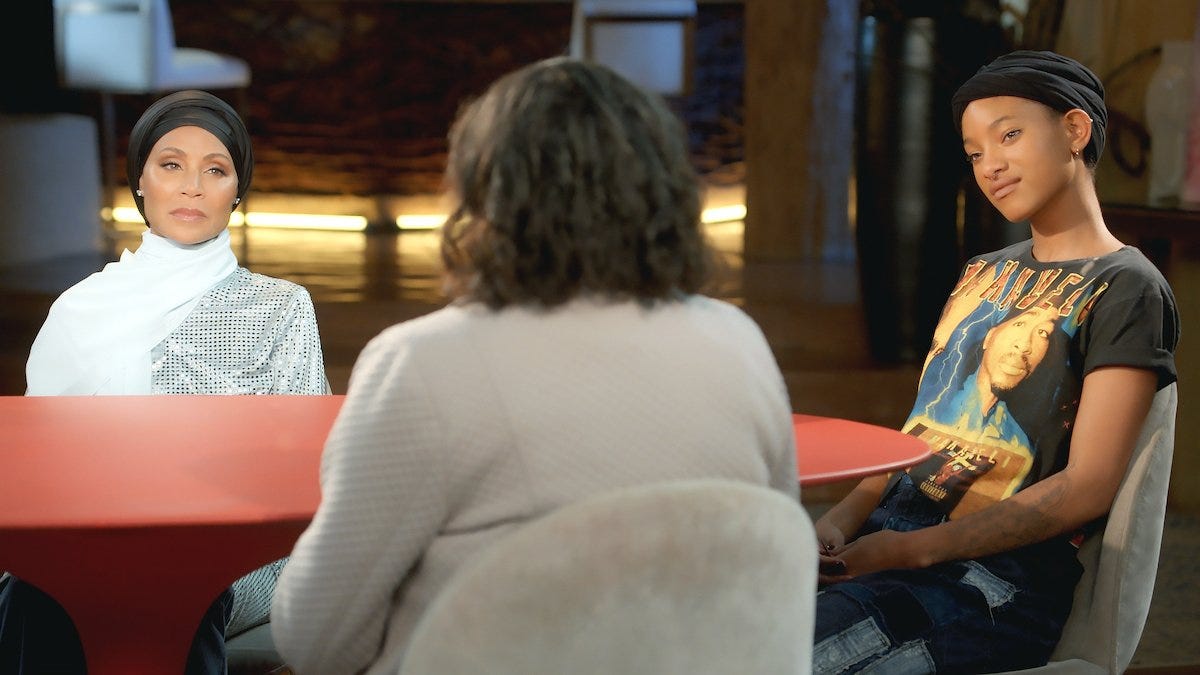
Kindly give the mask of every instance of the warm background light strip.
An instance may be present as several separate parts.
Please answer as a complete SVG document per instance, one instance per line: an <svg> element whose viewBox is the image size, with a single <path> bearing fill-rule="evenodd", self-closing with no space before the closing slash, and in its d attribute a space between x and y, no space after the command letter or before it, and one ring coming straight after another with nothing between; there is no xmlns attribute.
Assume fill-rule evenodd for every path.
<svg viewBox="0 0 1200 675"><path fill-rule="evenodd" d="M246 217L247 224L251 227L259 227L360 231L365 230L369 222L365 216L342 215L298 214L259 212L251 212Z"/></svg>
<svg viewBox="0 0 1200 675"><path fill-rule="evenodd" d="M261 212L252 212L245 214L236 211L231 214L230 226L240 226L247 223L250 227L360 231L366 229L368 222L364 216L311 214L296 214ZM112 211L112 219L118 223L144 224L144 219L135 207L114 207Z"/></svg>
<svg viewBox="0 0 1200 675"><path fill-rule="evenodd" d="M433 213L429 214L402 214L396 217L395 221L398 228L402 230L426 230L435 229L442 226L447 218L446 214L440 214Z"/></svg>
<svg viewBox="0 0 1200 675"><path fill-rule="evenodd" d="M723 223L744 220L746 215L747 210L745 204L733 204L724 206L708 208L703 210L701 216L702 223L708 224Z"/></svg>
<svg viewBox="0 0 1200 675"><path fill-rule="evenodd" d="M365 216L344 215L300 214L261 212L254 211L247 214L237 211L231 213L230 226L247 224L251 227L361 231L367 229L368 221ZM401 214L394 219L399 230L432 230L443 226L447 215L439 213ZM728 223L743 220L746 214L745 204L731 204L706 209L702 212L701 221L706 224ZM145 224L136 207L116 207L111 210L112 220L119 223Z"/></svg>

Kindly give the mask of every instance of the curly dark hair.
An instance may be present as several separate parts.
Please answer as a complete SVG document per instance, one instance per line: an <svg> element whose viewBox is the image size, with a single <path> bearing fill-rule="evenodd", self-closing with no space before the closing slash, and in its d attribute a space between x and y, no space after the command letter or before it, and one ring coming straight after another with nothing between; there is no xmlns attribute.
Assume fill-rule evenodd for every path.
<svg viewBox="0 0 1200 675"><path fill-rule="evenodd" d="M700 225L700 181L690 161L681 122L658 96L644 92L605 66L558 56L519 69L496 80L482 96L464 107L450 130L446 182L458 203L444 226L441 245L450 295L482 302L497 309L514 303L555 307L583 293L650 302L697 292L706 282L712 261Z"/></svg>

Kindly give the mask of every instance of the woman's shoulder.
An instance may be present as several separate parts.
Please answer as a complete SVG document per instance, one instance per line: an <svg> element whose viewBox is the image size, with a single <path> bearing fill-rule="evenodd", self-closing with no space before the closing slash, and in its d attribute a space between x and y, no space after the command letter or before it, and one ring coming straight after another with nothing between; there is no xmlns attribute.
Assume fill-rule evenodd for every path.
<svg viewBox="0 0 1200 675"><path fill-rule="evenodd" d="M374 349L394 348L402 344L426 341L445 341L457 334L465 334L470 330L470 326L478 320L480 315L487 312L486 308L469 305L465 306L452 303L422 315L402 321L385 328L369 341L368 346Z"/></svg>
<svg viewBox="0 0 1200 675"><path fill-rule="evenodd" d="M578 298L555 310L563 321L580 321L592 325L608 325L616 329L623 329L632 324L640 325L646 330L671 330L673 325L676 329L692 331L699 329L709 334L720 333L743 335L747 332L760 332L757 323L741 308L729 301L701 294L681 294L647 303L631 299L591 298Z"/></svg>
<svg viewBox="0 0 1200 675"><path fill-rule="evenodd" d="M690 324L709 323L727 330L738 327L759 332L758 324L744 311L730 302L701 295L687 295L680 298L643 305L634 301L614 301L580 298L550 309L521 306L508 307L497 310L475 302L453 303L423 315L393 325L380 332L375 339L380 342L394 342L433 339L441 341L453 340L455 336L467 336L478 330L502 330L506 331L539 330L556 323L584 323L598 329L609 321L622 325L649 316L669 321L672 315Z"/></svg>
<svg viewBox="0 0 1200 675"><path fill-rule="evenodd" d="M1130 245L1126 245L1109 256L1111 264L1119 271L1145 278L1156 283L1167 283L1165 278L1160 269L1137 247Z"/></svg>
<svg viewBox="0 0 1200 675"><path fill-rule="evenodd" d="M1124 301L1137 300L1141 302L1148 298L1157 298L1170 307L1173 313L1176 304L1173 290L1159 268L1137 248L1133 246L1125 246L1118 251L1103 258L1104 267L1097 270L1097 274L1106 278L1109 285L1108 294L1110 303L1116 300Z"/></svg>
<svg viewBox="0 0 1200 675"><path fill-rule="evenodd" d="M1172 289L1159 268L1135 246L1125 245L1115 251L1104 255L1073 262L1066 270L1077 275L1093 286L1103 286L1106 303L1122 302L1159 295L1173 305L1174 301Z"/></svg>
<svg viewBox="0 0 1200 675"><path fill-rule="evenodd" d="M728 317L739 317L744 320L751 321L750 317L742 308L727 300L705 295L696 294L683 297L683 304L698 312L716 314Z"/></svg>
<svg viewBox="0 0 1200 675"><path fill-rule="evenodd" d="M301 285L291 281L254 272L239 266L231 277L234 283L250 286L269 292L275 292L289 294L301 293L308 294L307 290Z"/></svg>
<svg viewBox="0 0 1200 675"><path fill-rule="evenodd" d="M213 289L210 294L219 296L240 297L261 302L285 302L295 300L311 301L308 291L300 284L284 279L253 272L243 267L238 267L235 271Z"/></svg>
<svg viewBox="0 0 1200 675"><path fill-rule="evenodd" d="M755 319L741 307L729 301L704 295L690 295L681 303L690 312L725 328L752 332L756 334L762 334L762 329Z"/></svg>

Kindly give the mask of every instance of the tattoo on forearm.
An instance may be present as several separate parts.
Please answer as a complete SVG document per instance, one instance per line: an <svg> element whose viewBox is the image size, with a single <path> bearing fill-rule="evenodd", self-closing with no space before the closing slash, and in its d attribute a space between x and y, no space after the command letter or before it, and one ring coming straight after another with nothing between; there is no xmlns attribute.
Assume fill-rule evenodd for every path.
<svg viewBox="0 0 1200 675"><path fill-rule="evenodd" d="M979 557L1014 549L1053 537L1063 530L1061 515L1069 490L1068 478L1063 473L1046 479L1024 499L1008 498L990 507L969 515L958 521L961 532L958 559Z"/></svg>

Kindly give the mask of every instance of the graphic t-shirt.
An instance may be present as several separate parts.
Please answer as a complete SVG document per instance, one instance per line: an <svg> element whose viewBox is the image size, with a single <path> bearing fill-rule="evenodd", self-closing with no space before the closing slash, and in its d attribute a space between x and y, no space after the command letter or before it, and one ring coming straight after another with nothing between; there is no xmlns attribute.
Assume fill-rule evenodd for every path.
<svg viewBox="0 0 1200 675"><path fill-rule="evenodd" d="M1172 291L1160 273L1137 248L1127 246L1103 257L1045 263L1033 259L1031 239L969 261L945 306L924 365L916 402L903 430L924 440L931 448L930 457L907 471L920 490L953 518L982 509L1065 467L1084 375L1099 367L1121 365L1155 370L1160 389L1176 379L1173 354L1178 340L1178 316Z"/></svg>

